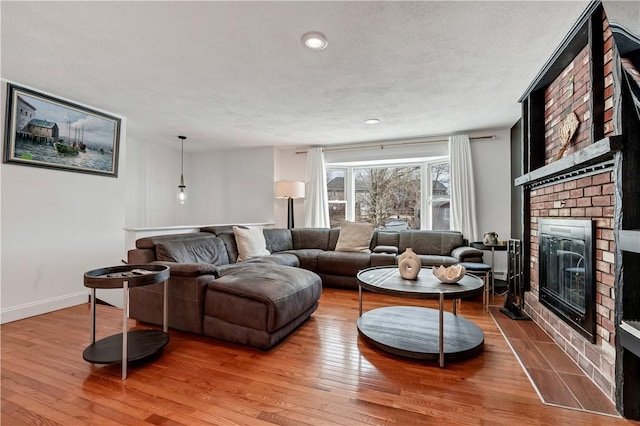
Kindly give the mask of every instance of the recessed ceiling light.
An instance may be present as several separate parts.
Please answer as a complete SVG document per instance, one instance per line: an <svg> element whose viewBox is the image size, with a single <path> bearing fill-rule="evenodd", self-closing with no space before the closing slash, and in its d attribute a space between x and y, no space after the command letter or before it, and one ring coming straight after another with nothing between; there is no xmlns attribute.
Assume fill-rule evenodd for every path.
<svg viewBox="0 0 640 426"><path fill-rule="evenodd" d="M379 124L380 122L380 120L378 119L367 119L363 122L366 124Z"/></svg>
<svg viewBox="0 0 640 426"><path fill-rule="evenodd" d="M322 33L316 32L307 32L302 36L301 40L303 45L308 48L314 50L322 50L326 48L328 44L326 37Z"/></svg>

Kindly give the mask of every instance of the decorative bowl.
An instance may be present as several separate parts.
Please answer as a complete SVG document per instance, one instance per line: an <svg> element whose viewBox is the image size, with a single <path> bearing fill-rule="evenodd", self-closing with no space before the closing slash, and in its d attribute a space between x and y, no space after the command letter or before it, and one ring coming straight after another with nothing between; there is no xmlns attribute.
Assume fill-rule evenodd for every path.
<svg viewBox="0 0 640 426"><path fill-rule="evenodd" d="M466 268L461 265L453 265L448 267L441 266L432 268L432 271L435 277L439 279L442 283L452 284L457 282L464 276L466 272Z"/></svg>

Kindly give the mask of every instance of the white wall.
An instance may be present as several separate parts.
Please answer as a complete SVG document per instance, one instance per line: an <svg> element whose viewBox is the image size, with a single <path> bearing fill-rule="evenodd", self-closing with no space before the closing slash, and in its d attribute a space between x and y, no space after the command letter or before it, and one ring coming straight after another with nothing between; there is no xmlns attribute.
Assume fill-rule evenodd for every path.
<svg viewBox="0 0 640 426"><path fill-rule="evenodd" d="M179 141L176 136L176 148L170 148L149 142L135 139L128 140L127 147L127 154L130 166L126 178L127 183L125 220L126 226L131 228L136 227L190 225L194 223L192 218L193 206L191 199L194 195L195 172L192 163L192 155L185 151L184 160L184 173L188 198L187 203L182 205L177 202L177 197L181 166L181 154Z"/></svg>
<svg viewBox="0 0 640 426"><path fill-rule="evenodd" d="M205 153L184 153L184 174L188 197L187 202L181 206L177 201L177 189L180 173L180 149L178 143L175 149L157 146L153 143L128 139L128 157L131 165L127 181L126 229L196 226L229 223L273 223L274 191L274 148L223 150Z"/></svg>
<svg viewBox="0 0 640 426"><path fill-rule="evenodd" d="M192 210L191 220L197 224L236 223L274 223L274 147L265 148L226 150L199 154L193 157L191 162L193 169L190 185L193 190L189 196Z"/></svg>
<svg viewBox="0 0 640 426"><path fill-rule="evenodd" d="M491 134L497 135L495 139L480 139L471 141L471 149L474 171L477 208L477 215L478 229L481 235L490 231L498 233L500 241L510 239L511 221L510 211L511 207L510 148L510 129L500 129L473 133L469 133L469 137ZM496 252L494 270L498 273L507 271L506 252ZM490 264L490 255L487 251L484 256L485 263Z"/></svg>
<svg viewBox="0 0 640 426"><path fill-rule="evenodd" d="M1 239L0 314L2 323L88 302L88 289L83 286L83 275L85 271L100 267L120 264L121 259L124 219L124 204L126 163L126 121L123 117L121 124L119 175L117 178L8 164L0 165L1 184ZM6 85L3 80L0 98L6 100ZM3 100L1 116L6 117L6 105Z"/></svg>

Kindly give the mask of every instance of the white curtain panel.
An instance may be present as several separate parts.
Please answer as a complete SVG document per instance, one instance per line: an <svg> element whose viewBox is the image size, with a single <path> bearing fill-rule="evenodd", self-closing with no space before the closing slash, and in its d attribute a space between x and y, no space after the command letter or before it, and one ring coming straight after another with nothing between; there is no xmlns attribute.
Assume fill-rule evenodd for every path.
<svg viewBox="0 0 640 426"><path fill-rule="evenodd" d="M316 147L307 150L306 174L306 193L305 204L306 216L305 224L309 227L319 227L326 228L330 227L326 180L326 168L322 148Z"/></svg>
<svg viewBox="0 0 640 426"><path fill-rule="evenodd" d="M451 189L451 209L452 229L462 232L465 238L470 241L479 241L479 235L477 230L476 207L476 199L475 195L473 167L470 146L470 141L467 135L456 135L449 137L448 143L450 159Z"/></svg>

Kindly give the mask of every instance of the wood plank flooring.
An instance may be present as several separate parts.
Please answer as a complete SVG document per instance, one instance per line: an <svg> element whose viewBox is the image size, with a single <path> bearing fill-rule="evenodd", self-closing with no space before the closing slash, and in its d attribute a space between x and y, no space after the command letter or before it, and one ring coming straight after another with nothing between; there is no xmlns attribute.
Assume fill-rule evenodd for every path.
<svg viewBox="0 0 640 426"><path fill-rule="evenodd" d="M266 352L170 330L171 339L163 354L152 362L129 366L129 378L120 380L120 365L92 365L82 360L82 352L89 342L90 320L88 304L1 325L1 425L43 424L48 425L324 425L566 425L619 425L640 424L623 419L545 405L541 401L489 313L483 311L480 300L463 301L457 312L479 325L485 334L484 352L467 360L451 362L441 369L436 363L399 358L373 349L359 338L355 325L358 315L357 292L325 288L319 308L309 320L277 347ZM98 305L97 338L104 337L121 331L121 310ZM405 300L365 292L364 310L396 304L437 306L435 301Z"/></svg>

